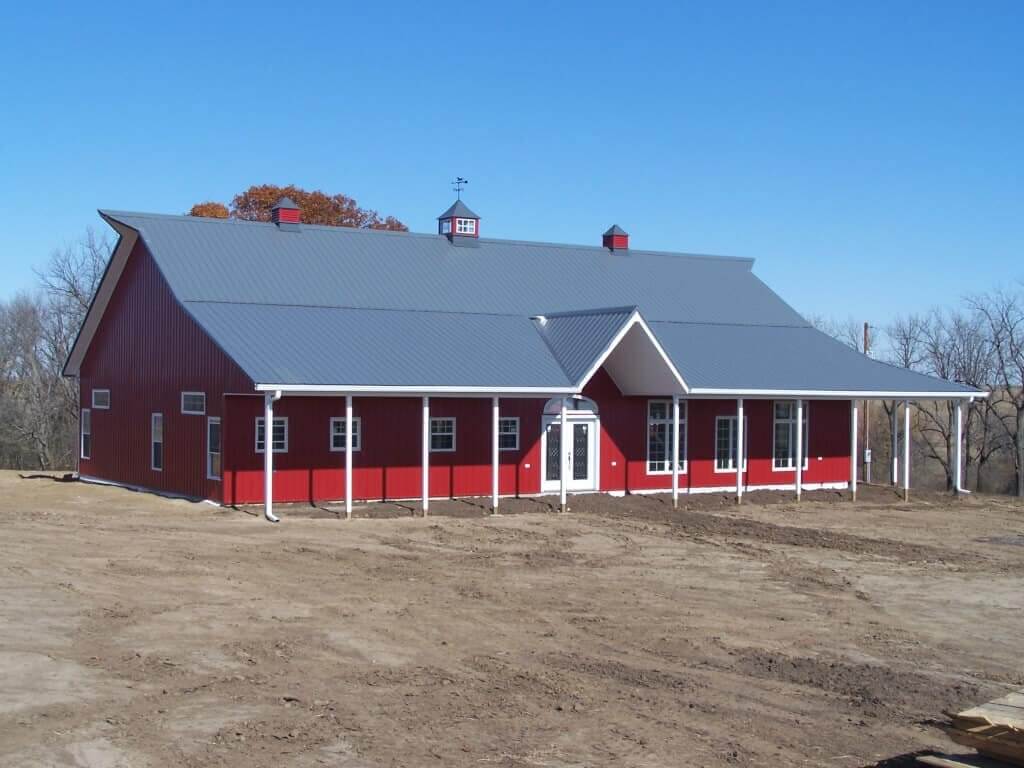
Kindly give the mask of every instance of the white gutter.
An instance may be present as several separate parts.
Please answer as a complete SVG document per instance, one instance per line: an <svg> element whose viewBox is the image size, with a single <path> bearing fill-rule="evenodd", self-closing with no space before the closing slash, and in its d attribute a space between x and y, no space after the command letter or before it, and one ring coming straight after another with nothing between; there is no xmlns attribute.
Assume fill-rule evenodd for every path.
<svg viewBox="0 0 1024 768"><path fill-rule="evenodd" d="M988 398L989 392L918 392L859 390L804 390L726 389L694 388L687 397L694 398L732 398L740 396L747 398L794 398L846 399L917 400L972 400L976 398Z"/></svg>
<svg viewBox="0 0 1024 768"><path fill-rule="evenodd" d="M370 394L404 396L455 395L485 395L547 397L558 395L576 395L580 391L575 387L493 387L471 386L397 386L363 385L275 384L259 383L254 388L259 392L273 392L299 394Z"/></svg>

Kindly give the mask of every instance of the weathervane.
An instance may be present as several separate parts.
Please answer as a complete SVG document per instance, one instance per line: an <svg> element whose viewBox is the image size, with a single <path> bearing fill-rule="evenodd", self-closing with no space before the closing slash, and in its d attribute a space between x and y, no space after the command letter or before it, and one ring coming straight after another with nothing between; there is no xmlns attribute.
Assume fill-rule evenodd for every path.
<svg viewBox="0 0 1024 768"><path fill-rule="evenodd" d="M453 182L453 188L457 193L457 199L461 201L461 192L464 187L469 184L468 180L459 176Z"/></svg>

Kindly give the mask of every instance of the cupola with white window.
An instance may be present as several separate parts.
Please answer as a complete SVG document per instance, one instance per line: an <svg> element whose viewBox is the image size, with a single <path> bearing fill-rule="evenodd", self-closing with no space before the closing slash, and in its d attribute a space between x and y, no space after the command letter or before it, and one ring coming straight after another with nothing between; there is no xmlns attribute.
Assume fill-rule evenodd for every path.
<svg viewBox="0 0 1024 768"><path fill-rule="evenodd" d="M459 199L448 209L438 217L439 229L439 234L447 236L454 245L476 245L480 228L480 217L472 211Z"/></svg>

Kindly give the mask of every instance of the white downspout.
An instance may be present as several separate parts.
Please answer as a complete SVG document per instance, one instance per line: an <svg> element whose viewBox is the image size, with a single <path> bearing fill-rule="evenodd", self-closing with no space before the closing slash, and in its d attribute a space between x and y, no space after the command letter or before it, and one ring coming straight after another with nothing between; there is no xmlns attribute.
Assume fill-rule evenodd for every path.
<svg viewBox="0 0 1024 768"><path fill-rule="evenodd" d="M959 494L968 494L971 492L963 487L962 469L963 465L962 445L963 439L962 401L957 400L955 408L956 430L956 449L955 454L956 462L954 480L955 493Z"/></svg>
<svg viewBox="0 0 1024 768"><path fill-rule="evenodd" d="M282 392L278 390L272 393L267 391L264 396L264 513L266 520L276 524L281 519L274 515L273 510L273 430L274 409L273 403L281 398Z"/></svg>
<svg viewBox="0 0 1024 768"><path fill-rule="evenodd" d="M561 402L560 417L560 511L564 514L567 510L567 476L569 469L569 437L567 433L567 407L566 398L562 397Z"/></svg>

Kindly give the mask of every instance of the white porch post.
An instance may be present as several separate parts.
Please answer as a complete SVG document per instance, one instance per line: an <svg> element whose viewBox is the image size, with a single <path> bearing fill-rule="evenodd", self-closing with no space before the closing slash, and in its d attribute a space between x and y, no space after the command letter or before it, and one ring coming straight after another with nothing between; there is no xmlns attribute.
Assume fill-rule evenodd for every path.
<svg viewBox="0 0 1024 768"><path fill-rule="evenodd" d="M743 487L743 464L744 420L744 404L742 398L737 398L737 405L736 448L736 473L737 495L737 504L742 503Z"/></svg>
<svg viewBox="0 0 1024 768"><path fill-rule="evenodd" d="M857 455L858 445L857 437L858 415L857 401L851 400L851 426L850 485L852 500L856 501L857 487Z"/></svg>
<svg viewBox="0 0 1024 768"><path fill-rule="evenodd" d="M560 508L562 513L565 513L567 509L567 477L569 465L569 437L567 431L567 408L566 399L563 397L561 401L560 417Z"/></svg>
<svg viewBox="0 0 1024 768"><path fill-rule="evenodd" d="M899 444L898 425L898 404L893 400L891 416L891 444L892 448L891 465L891 483L893 487L897 486L899 481L899 461L898 448Z"/></svg>
<svg viewBox="0 0 1024 768"><path fill-rule="evenodd" d="M499 399L496 395L492 400L492 512L498 515L499 495L499 455L500 451L499 440L499 422L500 414Z"/></svg>
<svg viewBox="0 0 1024 768"><path fill-rule="evenodd" d="M674 508L678 508L679 486L679 461L680 421L680 403L678 395L673 395L673 402L672 454L671 452L672 468L672 499Z"/></svg>
<svg viewBox="0 0 1024 768"><path fill-rule="evenodd" d="M281 394L267 392L264 396L264 508L265 518L271 522L278 522L279 518L273 514L273 430L274 408L273 403Z"/></svg>
<svg viewBox="0 0 1024 768"><path fill-rule="evenodd" d="M954 492L958 494L962 492L962 476L963 458L962 454L963 436L962 405L961 401L957 400L955 406L955 410L956 428L955 433L956 444L955 453Z"/></svg>
<svg viewBox="0 0 1024 768"><path fill-rule="evenodd" d="M345 428L345 503L346 519L352 519L352 503L353 493L352 489L353 479L353 399L352 395L346 395Z"/></svg>
<svg viewBox="0 0 1024 768"><path fill-rule="evenodd" d="M904 499L909 501L910 477L910 446L911 442L910 433L910 407L908 399L903 401L904 415L904 431L903 460L904 466L903 471Z"/></svg>
<svg viewBox="0 0 1024 768"><path fill-rule="evenodd" d="M424 396L422 400L422 465L421 472L422 476L421 480L422 490L422 506L424 517L429 513L429 461L430 439L430 420L429 397Z"/></svg>
<svg viewBox="0 0 1024 768"><path fill-rule="evenodd" d="M803 399L798 399L796 405L796 427L795 446L796 450L795 457L795 481L796 501L800 501L802 493L803 467Z"/></svg>

